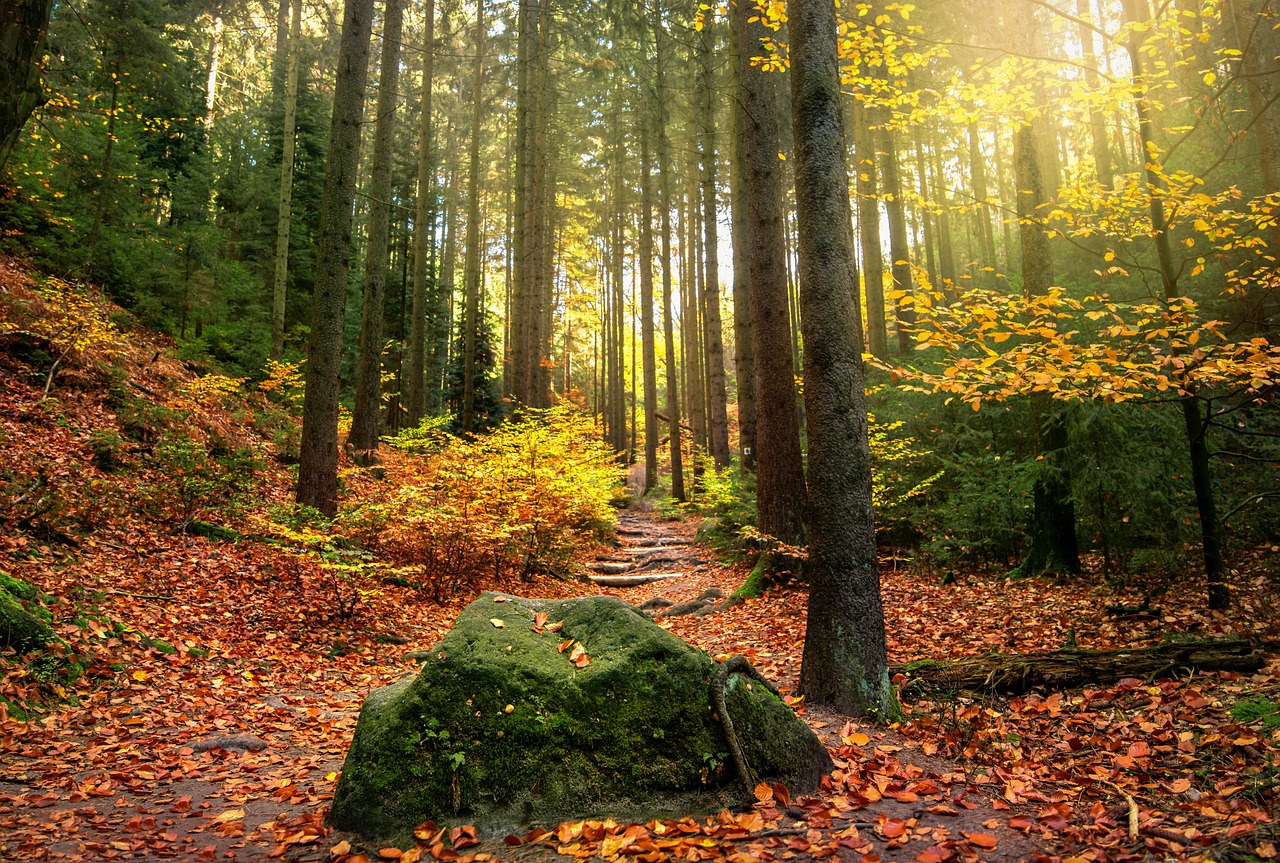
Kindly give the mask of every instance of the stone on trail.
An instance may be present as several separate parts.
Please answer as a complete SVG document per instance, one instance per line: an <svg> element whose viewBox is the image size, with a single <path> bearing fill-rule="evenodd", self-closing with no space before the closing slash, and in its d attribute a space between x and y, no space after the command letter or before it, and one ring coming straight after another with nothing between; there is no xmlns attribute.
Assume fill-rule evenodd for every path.
<svg viewBox="0 0 1280 863"><path fill-rule="evenodd" d="M553 601L486 593L466 608L416 676L370 693L363 706L332 805L331 823L371 839L405 842L422 821L475 825L488 836L571 820L609 817L631 821L711 812L745 798L722 726L710 706L714 661L616 598L600 597ZM812 731L764 687L740 675L731 677L725 693L730 714L750 767L763 778L783 782L795 793L811 792L832 762Z"/></svg>

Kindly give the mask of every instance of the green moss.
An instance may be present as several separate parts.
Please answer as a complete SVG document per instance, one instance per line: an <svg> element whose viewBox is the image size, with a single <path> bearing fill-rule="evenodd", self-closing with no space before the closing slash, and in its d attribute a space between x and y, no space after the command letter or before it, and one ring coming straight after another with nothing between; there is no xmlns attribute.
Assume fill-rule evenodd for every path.
<svg viewBox="0 0 1280 863"><path fill-rule="evenodd" d="M1263 728L1267 730L1280 728L1280 705L1264 697L1255 697L1237 701L1228 712L1234 721L1244 724L1250 724L1261 720Z"/></svg>
<svg viewBox="0 0 1280 863"><path fill-rule="evenodd" d="M375 692L366 700L335 797L332 818L337 826L379 838L404 838L423 819L462 820L495 831L595 814L638 819L719 808L739 793L735 775L725 764L728 745L709 705L712 660L615 599L604 597L554 602L485 595L466 609L416 677ZM805 791L817 784L826 751L792 711L761 688L733 685L730 710L757 771ZM557 646L572 638L585 647L591 663L578 669ZM550 623L564 621L560 632L533 632L533 615L540 610Z"/></svg>
<svg viewBox="0 0 1280 863"><path fill-rule="evenodd" d="M907 663L901 666L899 670L903 673L910 674L941 667L944 663L938 660L928 659L923 659Z"/></svg>
<svg viewBox="0 0 1280 863"><path fill-rule="evenodd" d="M770 555L764 553L759 559L741 586L736 589L732 595L743 599L758 597L762 595L769 568Z"/></svg>
<svg viewBox="0 0 1280 863"><path fill-rule="evenodd" d="M57 640L57 636L47 622L24 607L23 602L7 591L0 591L0 647L11 647L19 653L24 653L42 648Z"/></svg>
<svg viewBox="0 0 1280 863"><path fill-rule="evenodd" d="M0 590L31 603L37 603L46 598L38 588L28 582L11 576L0 570Z"/></svg>

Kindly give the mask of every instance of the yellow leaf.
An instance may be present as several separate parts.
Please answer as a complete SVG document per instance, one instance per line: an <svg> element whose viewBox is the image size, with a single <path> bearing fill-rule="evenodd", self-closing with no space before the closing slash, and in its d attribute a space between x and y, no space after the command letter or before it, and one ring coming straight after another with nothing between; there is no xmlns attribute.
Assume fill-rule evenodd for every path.
<svg viewBox="0 0 1280 863"><path fill-rule="evenodd" d="M140 682L147 680L149 676L148 672L142 670L138 670L133 672L131 676L136 680Z"/></svg>
<svg viewBox="0 0 1280 863"><path fill-rule="evenodd" d="M489 622L496 628L503 628L505 625L503 619L493 618Z"/></svg>
<svg viewBox="0 0 1280 863"><path fill-rule="evenodd" d="M245 810L241 809L234 809L221 813L216 819L216 823L226 823L230 821L241 820L245 817Z"/></svg>

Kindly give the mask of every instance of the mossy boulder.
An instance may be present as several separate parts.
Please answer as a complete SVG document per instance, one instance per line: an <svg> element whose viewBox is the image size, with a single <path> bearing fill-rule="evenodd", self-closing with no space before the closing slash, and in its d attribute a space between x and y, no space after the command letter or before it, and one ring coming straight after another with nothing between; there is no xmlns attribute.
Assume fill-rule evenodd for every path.
<svg viewBox="0 0 1280 863"><path fill-rule="evenodd" d="M475 824L484 834L499 835L535 825L591 817L637 820L711 811L744 798L722 727L711 706L712 659L611 596L551 602L487 593L467 607L416 676L371 693L365 701L333 800L332 824L377 840L404 842L423 820ZM760 685L735 675L726 688L726 702L750 766L762 777L783 782L794 792L812 791L831 763L824 747L791 709ZM574 647L559 648L570 639L586 650L587 664L571 662ZM546 625L534 629L539 612Z"/></svg>
<svg viewBox="0 0 1280 863"><path fill-rule="evenodd" d="M38 589L29 583L0 572L0 648L12 648L21 654L44 647L58 638L49 624L50 614L40 603L43 596Z"/></svg>

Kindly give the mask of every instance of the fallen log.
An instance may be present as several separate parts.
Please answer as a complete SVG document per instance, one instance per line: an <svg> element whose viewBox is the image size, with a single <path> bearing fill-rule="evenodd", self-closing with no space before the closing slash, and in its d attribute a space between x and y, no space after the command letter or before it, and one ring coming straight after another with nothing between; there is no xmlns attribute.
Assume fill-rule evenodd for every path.
<svg viewBox="0 0 1280 863"><path fill-rule="evenodd" d="M902 690L903 697L914 698L938 691L983 691L1016 694L1038 687L1063 689L1087 685L1109 685L1127 677L1146 679L1167 677L1192 671L1221 671L1254 672L1262 667L1263 659L1245 639L1216 639L1190 642L1160 644L1152 647L1120 650L1091 650L1069 649L1033 654L1008 654L994 653L952 661L926 660L889 666L891 675L902 674L908 678Z"/></svg>
<svg viewBox="0 0 1280 863"><path fill-rule="evenodd" d="M588 577L591 582L598 585L608 587L628 587L637 586L657 581L665 580L682 577L685 573L647 573L640 575L593 575Z"/></svg>

